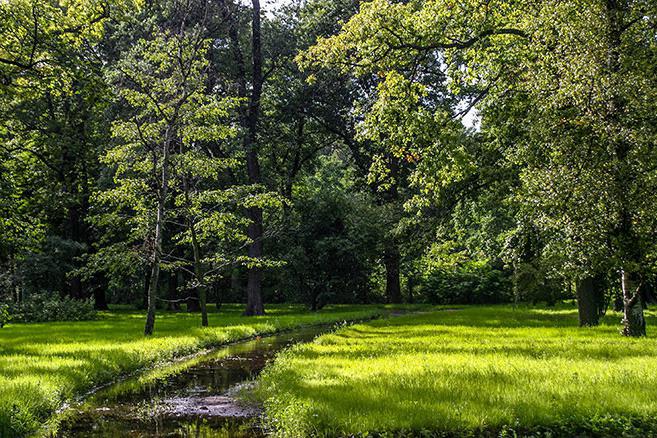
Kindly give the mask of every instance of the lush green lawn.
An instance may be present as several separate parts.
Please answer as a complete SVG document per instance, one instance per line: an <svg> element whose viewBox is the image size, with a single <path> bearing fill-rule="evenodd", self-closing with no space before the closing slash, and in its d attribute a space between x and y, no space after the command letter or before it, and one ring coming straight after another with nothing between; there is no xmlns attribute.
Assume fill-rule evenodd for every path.
<svg viewBox="0 0 657 438"><path fill-rule="evenodd" d="M220 313L210 313L210 328L201 328L199 314L165 313L157 316L155 336L147 339L143 335L144 316L141 312L119 311L102 313L99 319L94 321L33 324L11 324L0 330L0 437L14 437L33 431L66 400L91 388L126 373L215 345L302 325L368 318L384 311L380 306L332 306L316 313L307 312L301 306L267 306L268 316L247 318L240 316L241 306L224 305Z"/></svg>
<svg viewBox="0 0 657 438"><path fill-rule="evenodd" d="M576 310L513 309L509 307L471 307L461 310L435 312L364 323L318 338L314 343L297 346L284 353L261 375L257 396L264 401L269 419L282 435L303 437L315 435L330 436L377 432L426 431L433 433L507 435L552 431L559 436L618 436L622 435L656 436L657 402L657 319L652 312L648 320L650 337L645 339L625 339L618 334L620 315L609 315L598 328L577 328Z"/></svg>

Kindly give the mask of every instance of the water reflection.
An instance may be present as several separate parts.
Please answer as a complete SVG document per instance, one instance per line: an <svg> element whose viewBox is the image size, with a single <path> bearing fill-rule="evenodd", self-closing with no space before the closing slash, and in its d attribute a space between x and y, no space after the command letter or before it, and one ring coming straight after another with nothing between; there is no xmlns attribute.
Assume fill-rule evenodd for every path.
<svg viewBox="0 0 657 438"><path fill-rule="evenodd" d="M252 380L279 351L295 343L312 341L317 335L330 331L330 326L306 328L287 333L232 345L190 359L153 370L137 377L131 378L98 391L83 404L69 410L62 421L57 437L222 437L255 437L264 436L264 432L258 427L258 411L254 407L241 405L231 397L236 387Z"/></svg>

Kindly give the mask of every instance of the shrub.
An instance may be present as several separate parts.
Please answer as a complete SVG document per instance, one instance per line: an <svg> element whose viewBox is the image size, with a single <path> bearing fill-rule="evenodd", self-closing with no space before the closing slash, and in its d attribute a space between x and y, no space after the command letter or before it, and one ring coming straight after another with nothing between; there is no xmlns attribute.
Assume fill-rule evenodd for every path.
<svg viewBox="0 0 657 438"><path fill-rule="evenodd" d="M455 267L435 269L425 275L423 287L423 292L426 300L433 304L488 304L507 303L512 301L512 284L508 275L502 271L493 268L483 263L470 262Z"/></svg>
<svg viewBox="0 0 657 438"><path fill-rule="evenodd" d="M0 328L4 327L11 319L11 316L9 312L9 306L6 304L0 304Z"/></svg>
<svg viewBox="0 0 657 438"><path fill-rule="evenodd" d="M61 298L57 296L52 296L44 294L31 295L27 300L12 305L9 311L12 320L22 322L70 321L76 321L93 319L96 315L93 299L81 300L77 300L67 297Z"/></svg>

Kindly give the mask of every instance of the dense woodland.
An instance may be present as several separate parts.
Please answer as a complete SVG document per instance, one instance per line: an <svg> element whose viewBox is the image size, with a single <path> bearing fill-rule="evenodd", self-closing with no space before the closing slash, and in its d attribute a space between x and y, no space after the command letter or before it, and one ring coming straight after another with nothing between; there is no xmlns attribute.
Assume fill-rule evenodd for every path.
<svg viewBox="0 0 657 438"><path fill-rule="evenodd" d="M201 325L208 325L207 303L245 302L245 315L264 315L268 303L299 302L314 310L331 303L413 303L458 304L577 301L581 325L595 325L609 307L624 311L621 334L638 337L646 333L643 309L653 301L657 266L657 3L650 0L396 0L296 0L277 7L230 0L12 0L0 4L0 321L84 317L90 305L129 304L147 309L146 335L154 331L158 309L198 312Z"/></svg>

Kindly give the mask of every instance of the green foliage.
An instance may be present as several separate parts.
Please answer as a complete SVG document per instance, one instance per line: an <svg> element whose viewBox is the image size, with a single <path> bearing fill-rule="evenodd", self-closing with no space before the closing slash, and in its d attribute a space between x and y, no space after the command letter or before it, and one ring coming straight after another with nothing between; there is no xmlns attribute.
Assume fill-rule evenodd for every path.
<svg viewBox="0 0 657 438"><path fill-rule="evenodd" d="M424 299L433 304L492 304L507 303L513 300L512 282L509 274L497 269L492 268L487 262L467 261L456 266L430 269L424 272L421 294Z"/></svg>
<svg viewBox="0 0 657 438"><path fill-rule="evenodd" d="M68 297L60 298L60 297L47 294L32 294L29 298L10 306L9 311L12 320L16 322L37 322L60 321L81 321L94 319L96 316L93 299L81 300Z"/></svg>
<svg viewBox="0 0 657 438"><path fill-rule="evenodd" d="M223 305L221 314L211 314L213 328L200 328L196 314L172 313L161 315L156 333L151 338L143 338L143 313L121 311L100 313L98 320L70 323L13 324L0 330L0 436L25 436L38 431L44 420L65 402L95 387L127 374L207 348L243 339L309 324L321 324L368 318L381 314L385 310L375 307L360 307L332 306L320 312L307 313L299 306L269 306L267 316L255 319L241 316L241 305ZM31 339L28 346L24 340Z"/></svg>
<svg viewBox="0 0 657 438"><path fill-rule="evenodd" d="M279 277L286 299L303 302L313 309L318 309L329 303L366 303L379 300L370 282L377 263L376 258L380 251L380 237L382 233L380 222L380 211L373 204L372 198L364 193L355 192L353 177L346 166L334 156L320 158L317 172L301 179L295 186L293 196L295 206L288 219L287 232L273 249L280 252L280 258L287 261Z"/></svg>
<svg viewBox="0 0 657 438"><path fill-rule="evenodd" d="M10 313L8 304L0 303L0 328L2 328L12 320L12 316Z"/></svg>
<svg viewBox="0 0 657 438"><path fill-rule="evenodd" d="M656 381L653 356L657 350L655 338L623 340L623 348L618 348L617 314L607 315L599 327L580 329L575 308L566 307L550 310L539 308L492 306L451 309L360 324L320 337L311 343L296 346L280 355L259 377L258 396L264 403L269 423L279 436L499 436L650 436L657 428L654 419L657 402L652 386ZM655 315L650 312L650 320L654 325Z"/></svg>

